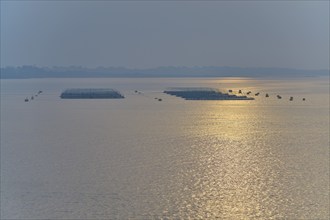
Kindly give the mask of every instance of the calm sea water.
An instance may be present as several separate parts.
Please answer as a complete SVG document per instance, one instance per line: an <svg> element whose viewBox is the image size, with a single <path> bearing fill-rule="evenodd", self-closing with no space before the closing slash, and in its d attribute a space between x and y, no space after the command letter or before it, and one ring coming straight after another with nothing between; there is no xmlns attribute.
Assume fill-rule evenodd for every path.
<svg viewBox="0 0 330 220"><path fill-rule="evenodd" d="M147 219L177 218L188 219L270 219L274 218L299 219L329 219L329 78L285 80L261 80L242 78L190 79L51 79L1 80L1 218L6 219ZM166 87L210 87L225 90L231 89L262 93L253 101L187 101L161 93ZM60 100L59 95L65 88L114 88L122 92L126 98L121 100ZM35 100L25 103L24 99L38 92L44 90ZM277 100L275 94L279 94L284 98ZM143 94L136 94L133 90L139 90ZM293 102L288 101L290 96L294 97ZM154 97L163 98L161 103ZM271 96L265 99L266 91Z"/></svg>

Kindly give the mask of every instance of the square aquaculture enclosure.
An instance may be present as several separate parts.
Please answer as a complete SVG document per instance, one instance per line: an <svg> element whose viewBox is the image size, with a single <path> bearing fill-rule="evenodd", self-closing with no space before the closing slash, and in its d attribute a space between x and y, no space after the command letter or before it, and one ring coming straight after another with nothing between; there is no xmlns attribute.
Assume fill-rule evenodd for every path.
<svg viewBox="0 0 330 220"><path fill-rule="evenodd" d="M125 97L117 91L112 89L106 88L75 88L73 89L67 89L63 92L62 93L60 97L63 99L121 99Z"/></svg>

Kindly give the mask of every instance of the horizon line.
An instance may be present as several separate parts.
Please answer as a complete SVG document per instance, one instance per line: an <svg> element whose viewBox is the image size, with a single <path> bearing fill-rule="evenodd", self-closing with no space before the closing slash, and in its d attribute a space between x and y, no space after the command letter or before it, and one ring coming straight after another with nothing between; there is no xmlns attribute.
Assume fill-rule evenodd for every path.
<svg viewBox="0 0 330 220"><path fill-rule="evenodd" d="M97 66L91 67L79 65L71 65L63 66L59 65L49 66L44 66L33 64L25 64L21 65L15 65L17 66L12 65L0 66L0 69L11 68L20 68L27 67L42 68L40 69L47 68L51 69L54 68L71 68L92 69L101 69L114 68L132 70L149 70L161 68L230 68L251 69L288 69L293 70L314 71L330 71L330 66L327 68L309 69L305 68L293 67L266 67L262 66L258 67L254 66L254 67L229 66L225 65L218 66L214 65L206 65L184 66L178 66L168 65L152 67L143 67L145 68L118 66Z"/></svg>

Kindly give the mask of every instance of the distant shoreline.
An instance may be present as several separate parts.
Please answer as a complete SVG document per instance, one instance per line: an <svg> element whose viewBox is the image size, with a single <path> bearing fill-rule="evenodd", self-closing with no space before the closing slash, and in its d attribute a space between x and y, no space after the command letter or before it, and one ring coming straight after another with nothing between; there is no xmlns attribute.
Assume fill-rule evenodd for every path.
<svg viewBox="0 0 330 220"><path fill-rule="evenodd" d="M48 80L55 79L106 79L176 79L174 78L181 79L187 78L204 79L210 79L231 78L235 78L242 79L240 78L249 79L253 79L268 80L266 79L273 80L296 80L294 79L324 78L329 81L330 77L330 76L322 76L316 75L318 76L157 76L151 77L153 76L138 77L122 76L96 77L92 76L88 77L69 77L71 76L65 77L37 77L5 78L1 78L0 76L0 80L24 80L45 79L50 79Z"/></svg>
<svg viewBox="0 0 330 220"><path fill-rule="evenodd" d="M45 78L188 78L201 78L224 77L240 77L263 78L284 78L317 77L329 77L329 70L304 70L284 68L251 68L229 67L216 67L212 66L202 67L162 67L147 69L133 69L113 67L86 68L82 67L51 67L22 66L20 67L6 67L1 69L0 79L22 79Z"/></svg>

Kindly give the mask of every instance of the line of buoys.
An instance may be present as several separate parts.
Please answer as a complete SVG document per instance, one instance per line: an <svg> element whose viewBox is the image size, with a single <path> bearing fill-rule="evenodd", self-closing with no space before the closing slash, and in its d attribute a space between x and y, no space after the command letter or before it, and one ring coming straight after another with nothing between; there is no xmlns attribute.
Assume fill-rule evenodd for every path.
<svg viewBox="0 0 330 220"><path fill-rule="evenodd" d="M275 96L279 99L282 99L282 96L279 95ZM267 92L265 95L266 98L270 97L270 96ZM292 95L289 99L289 101L293 101L293 97L294 98ZM240 90L239 88L238 93L241 94L243 93L241 89ZM253 92L249 91L245 94L249 95ZM254 94L256 95L254 96L259 96L260 92L258 92ZM231 93L234 91L231 89L229 89L228 92ZM306 101L306 100L305 96L303 99L302 97L302 101Z"/></svg>
<svg viewBox="0 0 330 220"><path fill-rule="evenodd" d="M29 100L27 97L24 99L24 102L29 102L31 99L31 101L34 100L35 97L39 97L37 96L43 92L40 90L39 90L36 95L32 95Z"/></svg>
<svg viewBox="0 0 330 220"><path fill-rule="evenodd" d="M140 94L145 97L150 98L152 98L150 96L146 95L141 92L137 90L133 91L137 94ZM162 101L162 99L157 97L154 97L155 100Z"/></svg>

